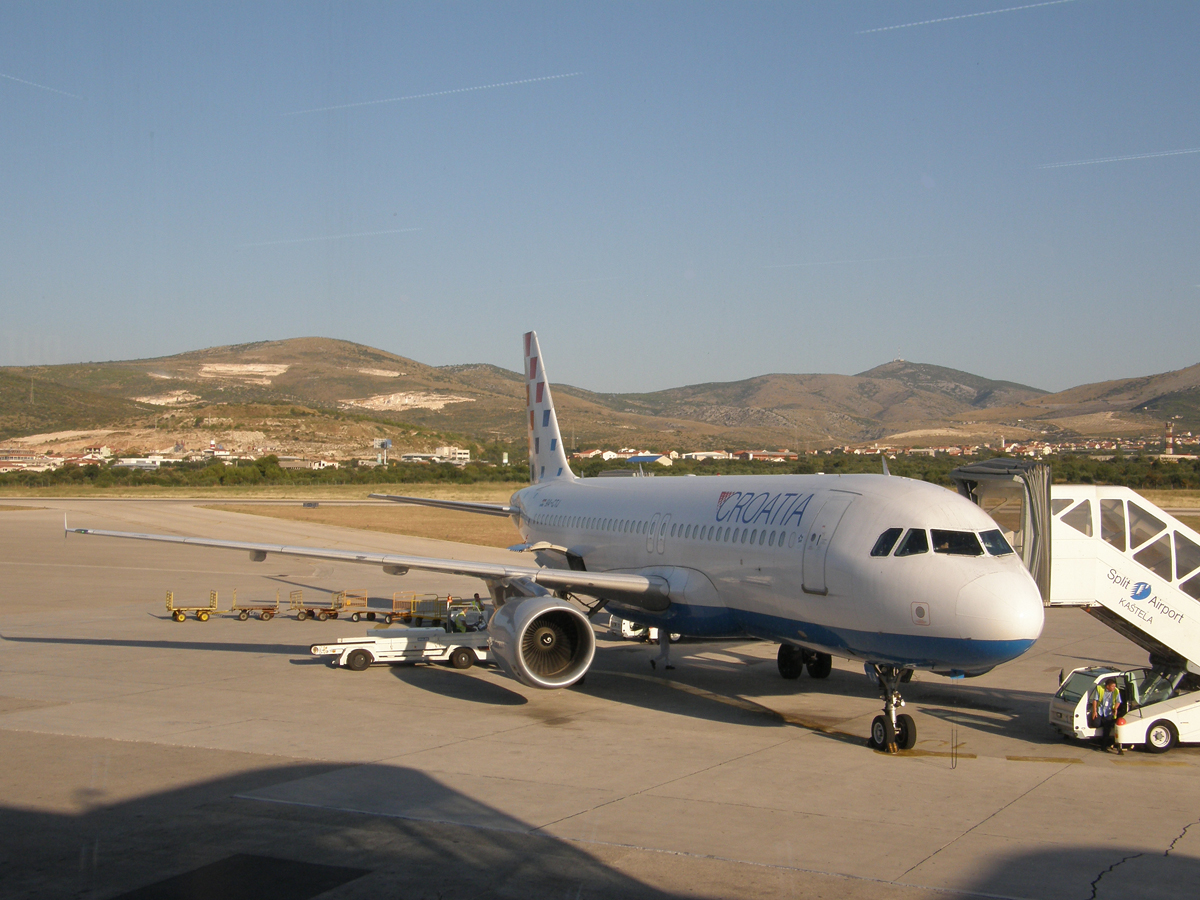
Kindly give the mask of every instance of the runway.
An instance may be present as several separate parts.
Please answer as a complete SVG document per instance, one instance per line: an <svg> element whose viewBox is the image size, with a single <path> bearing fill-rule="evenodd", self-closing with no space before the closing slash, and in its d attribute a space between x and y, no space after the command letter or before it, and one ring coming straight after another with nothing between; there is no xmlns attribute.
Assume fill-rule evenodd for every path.
<svg viewBox="0 0 1200 900"><path fill-rule="evenodd" d="M582 688L535 692L488 668L376 667L360 673L330 668L307 653L308 644L364 631L349 621L168 620L164 592L200 600L216 589L225 608L234 588L240 601L365 589L381 610L397 589L462 594L483 590L477 581L416 573L394 578L373 567L273 558L255 564L243 553L62 535L64 513L72 526L501 560L508 551L202 509L200 501L6 501L0 521L0 780L0 897L182 897L198 885L218 884L223 898L523 897L1192 898L1200 878L1200 747L1116 757L1055 738L1045 719L1059 670L1093 662L1144 665L1145 653L1077 610L1049 610L1044 635L1029 654L981 678L955 681L919 673L905 693L921 737L915 751L893 757L867 750L864 739L881 702L859 666L839 660L829 680L786 682L777 675L774 645L736 641L687 641L675 646L677 670L654 673L647 662L657 649L598 635L597 659Z"/></svg>

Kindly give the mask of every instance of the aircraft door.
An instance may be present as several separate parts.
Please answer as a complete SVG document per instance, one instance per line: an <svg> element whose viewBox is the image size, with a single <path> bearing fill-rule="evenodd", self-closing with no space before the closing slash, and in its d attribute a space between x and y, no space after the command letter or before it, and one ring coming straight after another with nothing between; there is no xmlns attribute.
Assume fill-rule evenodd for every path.
<svg viewBox="0 0 1200 900"><path fill-rule="evenodd" d="M825 575L825 566L828 549L837 527L846 510L855 497L850 494L834 492L825 501L804 533L806 537L802 567L803 574L802 587L805 593L824 595L828 592Z"/></svg>
<svg viewBox="0 0 1200 900"><path fill-rule="evenodd" d="M671 514L666 514L663 518L659 530L657 545L657 553L662 554L664 553L667 530L671 519Z"/></svg>
<svg viewBox="0 0 1200 900"><path fill-rule="evenodd" d="M646 553L654 553L658 531L658 526L661 516L660 514L656 514L653 518L647 531L646 542Z"/></svg>

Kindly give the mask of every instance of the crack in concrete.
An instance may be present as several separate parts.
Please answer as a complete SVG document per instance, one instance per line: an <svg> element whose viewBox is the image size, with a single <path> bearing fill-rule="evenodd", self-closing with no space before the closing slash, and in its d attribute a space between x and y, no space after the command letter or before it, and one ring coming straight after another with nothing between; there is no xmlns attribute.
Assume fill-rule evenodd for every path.
<svg viewBox="0 0 1200 900"><path fill-rule="evenodd" d="M1185 837L1189 829L1196 825L1200 825L1200 820L1197 820L1186 825L1164 852L1162 856L1167 857L1174 850L1177 843Z"/></svg>
<svg viewBox="0 0 1200 900"><path fill-rule="evenodd" d="M1099 886L1102 879L1120 866L1129 861L1144 856L1145 852L1138 852L1126 856L1115 862L1099 873L1095 879L1090 883L1091 893L1088 900L1097 900ZM1163 853L1163 857L1168 857L1175 848L1179 841L1185 837L1190 828L1196 825L1200 825L1200 819L1185 825L1181 831L1171 842Z"/></svg>
<svg viewBox="0 0 1200 900"><path fill-rule="evenodd" d="M1144 852L1138 852L1121 858L1099 873L1095 879L1090 883L1091 891L1088 900L1097 900L1097 894L1100 882L1104 877L1129 860L1136 859L1143 856Z"/></svg>

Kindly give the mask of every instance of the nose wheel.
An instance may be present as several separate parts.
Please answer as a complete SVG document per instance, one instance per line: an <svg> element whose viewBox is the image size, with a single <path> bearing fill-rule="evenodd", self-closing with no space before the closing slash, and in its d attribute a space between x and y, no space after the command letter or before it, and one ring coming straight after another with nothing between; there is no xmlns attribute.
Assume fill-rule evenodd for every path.
<svg viewBox="0 0 1200 900"><path fill-rule="evenodd" d="M911 680L912 670L898 667L869 664L868 671L874 670L884 705L883 714L875 717L872 723L868 745L877 750L885 750L890 753L911 749L915 746L917 733L915 723L912 717L899 711L905 704L900 691L900 684Z"/></svg>

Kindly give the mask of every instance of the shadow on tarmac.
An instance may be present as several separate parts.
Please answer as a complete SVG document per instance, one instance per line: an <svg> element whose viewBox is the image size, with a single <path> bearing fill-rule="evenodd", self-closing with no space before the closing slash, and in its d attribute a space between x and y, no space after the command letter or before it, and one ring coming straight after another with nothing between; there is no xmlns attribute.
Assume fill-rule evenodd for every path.
<svg viewBox="0 0 1200 900"><path fill-rule="evenodd" d="M640 898L668 900L671 896L613 868L579 847L534 831L533 826L482 803L421 772L409 768L375 765L344 767L314 764L269 767L187 785L110 805L99 803L78 816L0 806L0 897L81 896L134 900L180 900L198 896L262 900L294 900L316 895L315 883L297 891L296 878L272 879L266 875L283 867L343 870L339 897L405 897ZM282 800L254 799L255 793Z"/></svg>
<svg viewBox="0 0 1200 900"><path fill-rule="evenodd" d="M527 697L484 677L472 677L434 665L409 664L391 666L391 675L406 684L444 697L495 706L520 706L528 703Z"/></svg>
<svg viewBox="0 0 1200 900"><path fill-rule="evenodd" d="M1036 900L1066 898L1088 900L1193 900L1200 877L1200 860L1179 852L1173 845L1165 850L1137 850L1118 844L1100 846L1100 840L1095 847L1058 847L1042 851L1021 853L1003 857L980 871L978 879L965 886L965 891L995 898L1032 898ZM1195 822L1182 830L1194 829Z"/></svg>

